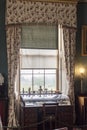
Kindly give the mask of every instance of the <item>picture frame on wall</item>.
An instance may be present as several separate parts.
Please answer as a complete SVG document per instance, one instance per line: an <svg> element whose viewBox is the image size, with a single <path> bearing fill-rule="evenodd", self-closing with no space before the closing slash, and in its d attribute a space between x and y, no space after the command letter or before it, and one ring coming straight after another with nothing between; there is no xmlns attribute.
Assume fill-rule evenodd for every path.
<svg viewBox="0 0 87 130"><path fill-rule="evenodd" d="M87 56L87 26L85 25L83 25L82 28L82 56Z"/></svg>

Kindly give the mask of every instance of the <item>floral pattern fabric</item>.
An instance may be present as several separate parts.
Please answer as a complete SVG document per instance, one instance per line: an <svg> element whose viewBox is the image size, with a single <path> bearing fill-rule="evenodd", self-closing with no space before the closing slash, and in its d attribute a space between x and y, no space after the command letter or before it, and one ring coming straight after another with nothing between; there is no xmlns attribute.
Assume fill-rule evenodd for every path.
<svg viewBox="0 0 87 130"><path fill-rule="evenodd" d="M74 104L74 72L75 58L75 51L76 53L75 48L76 33L76 29L72 28L63 28L63 32L64 36L63 35L64 40L64 44L65 56L65 60L67 73L67 77L69 81L69 90L68 94L70 98L72 104Z"/></svg>
<svg viewBox="0 0 87 130"><path fill-rule="evenodd" d="M72 3L73 4L69 3L59 3L43 2L32 2L28 0L7 0L7 4L6 6L7 10L6 15L6 25L11 24L15 24L32 23L39 23L54 24L52 23L58 24L58 23L62 25L64 25L76 27L77 22L76 19L76 4Z"/></svg>
<svg viewBox="0 0 87 130"><path fill-rule="evenodd" d="M8 114L9 112L8 116L9 114L8 119L8 126L10 127L18 125L16 124L15 113L15 97L14 93L15 83L17 71L18 66L19 62L19 51L21 39L20 35L21 31L21 28L19 27L13 26L9 26L11 27L7 27L6 30L7 34L6 32L7 44L7 48L8 64L8 82L9 80L8 85L8 91L9 103L9 107Z"/></svg>

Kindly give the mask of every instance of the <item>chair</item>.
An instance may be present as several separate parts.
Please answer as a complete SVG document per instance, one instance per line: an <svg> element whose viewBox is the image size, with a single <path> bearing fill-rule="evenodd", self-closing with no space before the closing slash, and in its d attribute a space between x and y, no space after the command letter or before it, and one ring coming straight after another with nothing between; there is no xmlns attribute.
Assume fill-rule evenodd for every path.
<svg viewBox="0 0 87 130"><path fill-rule="evenodd" d="M56 128L57 128L57 115L58 103L44 103L43 106L43 122L44 120L43 125L43 130L49 130L47 129L52 130Z"/></svg>

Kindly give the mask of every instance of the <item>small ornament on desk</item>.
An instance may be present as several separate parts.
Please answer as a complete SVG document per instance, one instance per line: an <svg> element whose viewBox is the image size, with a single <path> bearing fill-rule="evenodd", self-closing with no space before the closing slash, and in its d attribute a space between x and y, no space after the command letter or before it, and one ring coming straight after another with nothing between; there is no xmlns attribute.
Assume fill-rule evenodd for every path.
<svg viewBox="0 0 87 130"><path fill-rule="evenodd" d="M23 96L25 92L24 88L23 87L22 92Z"/></svg>
<svg viewBox="0 0 87 130"><path fill-rule="evenodd" d="M62 94L62 92L58 90L56 90L55 93L58 94Z"/></svg>
<svg viewBox="0 0 87 130"><path fill-rule="evenodd" d="M2 74L0 72L0 85L3 85L4 81L4 78Z"/></svg>
<svg viewBox="0 0 87 130"><path fill-rule="evenodd" d="M39 92L41 98L42 89L42 86L39 86Z"/></svg>
<svg viewBox="0 0 87 130"><path fill-rule="evenodd" d="M31 88L29 86L28 93L30 97L31 92Z"/></svg>
<svg viewBox="0 0 87 130"><path fill-rule="evenodd" d="M53 94L53 90L51 88L51 96Z"/></svg>

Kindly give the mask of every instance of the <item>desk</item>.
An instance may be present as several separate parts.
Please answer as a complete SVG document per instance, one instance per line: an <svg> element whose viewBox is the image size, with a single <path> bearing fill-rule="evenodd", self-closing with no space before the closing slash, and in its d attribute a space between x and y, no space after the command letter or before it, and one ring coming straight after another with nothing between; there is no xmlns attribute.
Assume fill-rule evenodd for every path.
<svg viewBox="0 0 87 130"><path fill-rule="evenodd" d="M40 123L42 121L43 111L42 106L23 106L23 103L21 107L20 105L20 126L28 126L34 124ZM58 127L71 126L73 125L73 106L69 105L64 105L66 106L58 106L58 116L57 114L58 118ZM33 126L35 127L30 128L30 130L42 130L42 124L38 125ZM71 130L73 128L68 127L69 129L67 130ZM28 130L28 128L24 128L26 129L22 129L24 130Z"/></svg>

